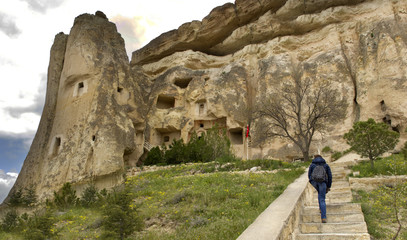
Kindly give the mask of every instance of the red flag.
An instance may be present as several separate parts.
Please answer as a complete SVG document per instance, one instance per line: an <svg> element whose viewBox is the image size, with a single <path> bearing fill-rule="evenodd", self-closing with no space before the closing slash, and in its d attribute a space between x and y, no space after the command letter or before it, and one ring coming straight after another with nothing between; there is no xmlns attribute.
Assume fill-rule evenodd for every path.
<svg viewBox="0 0 407 240"><path fill-rule="evenodd" d="M247 125L246 138L248 138L249 134L249 125Z"/></svg>

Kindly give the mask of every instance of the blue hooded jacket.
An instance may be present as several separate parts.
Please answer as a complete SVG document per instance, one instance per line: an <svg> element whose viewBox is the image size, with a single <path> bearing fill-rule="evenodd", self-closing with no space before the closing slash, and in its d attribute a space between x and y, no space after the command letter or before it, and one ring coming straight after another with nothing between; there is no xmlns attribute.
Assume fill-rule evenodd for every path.
<svg viewBox="0 0 407 240"><path fill-rule="evenodd" d="M317 164L318 165L324 165L325 169L326 172L328 176L328 180L326 181L327 187L327 188L331 188L332 182L332 173L330 168L328 164L326 164L326 161L321 157L316 157L312 162L309 168L308 175L309 181L312 182L311 175L313 171Z"/></svg>

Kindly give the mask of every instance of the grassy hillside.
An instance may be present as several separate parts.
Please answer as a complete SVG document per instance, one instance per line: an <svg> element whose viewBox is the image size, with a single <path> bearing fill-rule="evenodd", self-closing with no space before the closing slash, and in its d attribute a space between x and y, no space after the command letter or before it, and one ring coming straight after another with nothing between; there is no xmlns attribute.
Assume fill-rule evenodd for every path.
<svg viewBox="0 0 407 240"><path fill-rule="evenodd" d="M216 162L181 165L142 171L133 176L129 176L124 184L131 199L129 209L136 212L137 217L142 221L136 226L136 230L124 239L236 239L267 206L282 193L287 186L304 172L303 164L290 164L277 161L267 160L240 161L222 164ZM61 210L50 206L48 239L116 239L106 233L106 221L112 221L112 215L107 216L106 213L112 205L102 198L89 207L83 207L79 201L75 206ZM34 238L26 231L33 231L33 223L20 217L20 222L14 229L0 232L0 239L46 239L44 238ZM261 166L261 171L253 172L247 170L255 166Z"/></svg>
<svg viewBox="0 0 407 240"><path fill-rule="evenodd" d="M397 239L407 240L407 204L407 183L400 180L399 182L393 185L384 185L372 191L362 191L364 190L353 191L353 195L354 201L362 204L362 208L369 233L374 239L392 239L397 235ZM362 162L352 167L352 171L356 171L360 172L359 178L366 177L379 177L388 176L407 175L407 163L403 154L397 154L389 157L379 159L375 161L375 168L372 169L369 162ZM399 233L398 231L400 226L401 226Z"/></svg>

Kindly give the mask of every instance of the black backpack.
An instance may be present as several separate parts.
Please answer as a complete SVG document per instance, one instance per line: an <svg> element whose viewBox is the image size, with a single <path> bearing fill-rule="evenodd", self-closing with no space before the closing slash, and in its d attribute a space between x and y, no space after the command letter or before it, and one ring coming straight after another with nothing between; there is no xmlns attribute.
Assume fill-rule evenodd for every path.
<svg viewBox="0 0 407 240"><path fill-rule="evenodd" d="M311 175L311 179L317 182L325 182L327 179L327 174L324 165L317 165L314 169Z"/></svg>

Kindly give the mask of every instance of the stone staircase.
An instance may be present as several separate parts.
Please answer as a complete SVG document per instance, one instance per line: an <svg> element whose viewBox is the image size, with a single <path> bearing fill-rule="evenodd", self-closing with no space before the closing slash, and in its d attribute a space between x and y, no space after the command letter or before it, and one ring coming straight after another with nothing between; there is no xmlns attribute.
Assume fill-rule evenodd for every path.
<svg viewBox="0 0 407 240"><path fill-rule="evenodd" d="M326 196L327 212L327 223L321 223L320 214L318 204L317 193L314 189L312 200L310 203L304 205L301 211L299 225L295 239L298 240L370 240L370 236L368 233L367 228L361 208L360 204L352 203L352 195L349 183L346 178L346 165L331 163L330 165L333 176L333 182L331 190Z"/></svg>

